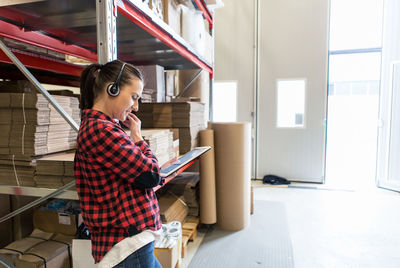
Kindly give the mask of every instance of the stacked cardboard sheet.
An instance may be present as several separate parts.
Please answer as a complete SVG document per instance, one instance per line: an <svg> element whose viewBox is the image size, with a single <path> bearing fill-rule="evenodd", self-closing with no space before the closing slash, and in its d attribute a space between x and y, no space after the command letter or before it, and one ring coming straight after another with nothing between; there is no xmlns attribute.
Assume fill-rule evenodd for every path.
<svg viewBox="0 0 400 268"><path fill-rule="evenodd" d="M48 156L41 158L36 161L36 174L34 178L37 187L52 188L58 188L74 180L74 170L73 166L74 158L74 153L72 152L70 153L64 153Z"/></svg>
<svg viewBox="0 0 400 268"><path fill-rule="evenodd" d="M34 179L33 179L35 171L36 162L36 158L27 156L19 155L18 156L12 155L0 155L0 184L20 186L29 186L31 187L36 186Z"/></svg>
<svg viewBox="0 0 400 268"><path fill-rule="evenodd" d="M171 128L173 124L173 108L172 103L144 103L138 108L141 109L137 113L138 117L142 120L142 126L145 128Z"/></svg>
<svg viewBox="0 0 400 268"><path fill-rule="evenodd" d="M54 108L41 94L31 93L0 93L0 154L21 155L28 155L33 156L68 150L74 148L77 134L65 121ZM79 102L77 98L65 96L53 96L56 100L73 119L79 124L80 118Z"/></svg>
<svg viewBox="0 0 400 268"><path fill-rule="evenodd" d="M179 135L180 139L179 150L181 154L183 154L189 151L195 147L198 146L199 142L199 138L198 138L200 130L202 130L206 128L202 125L198 125L196 126L181 128L179 128Z"/></svg>
<svg viewBox="0 0 400 268"><path fill-rule="evenodd" d="M199 131L205 128L205 124L204 104L195 102L176 102L172 103L145 103L140 106L140 110L137 114L142 122L142 126L148 128L179 128L179 150L181 154L189 151L198 144L198 135Z"/></svg>
<svg viewBox="0 0 400 268"><path fill-rule="evenodd" d="M182 223L186 217L188 213L188 207L184 201L183 200L183 196L179 197L173 194L169 193L166 193L158 197L161 218L163 223L174 221L178 221Z"/></svg>
<svg viewBox="0 0 400 268"><path fill-rule="evenodd" d="M161 166L165 163L174 158L175 154L174 150L173 137L173 132L168 129L147 129L142 131L142 135L144 139L148 144L150 148L154 154L157 158L160 166Z"/></svg>
<svg viewBox="0 0 400 268"><path fill-rule="evenodd" d="M163 192L173 193L176 196L183 196L184 201L188 207L188 215L198 217L199 215L199 184L200 178L199 173L193 172L183 172L172 180L166 185L162 189Z"/></svg>
<svg viewBox="0 0 400 268"><path fill-rule="evenodd" d="M198 137L199 131L205 129L205 115L204 104L196 102L184 102L180 103L173 103L173 127L179 128L180 145L179 149L181 154L185 153L189 151L198 145Z"/></svg>
<svg viewBox="0 0 400 268"><path fill-rule="evenodd" d="M180 103L176 101L173 105L173 127L189 127L201 125L204 125L205 119L204 109L205 105L203 103L195 102L184 102Z"/></svg>

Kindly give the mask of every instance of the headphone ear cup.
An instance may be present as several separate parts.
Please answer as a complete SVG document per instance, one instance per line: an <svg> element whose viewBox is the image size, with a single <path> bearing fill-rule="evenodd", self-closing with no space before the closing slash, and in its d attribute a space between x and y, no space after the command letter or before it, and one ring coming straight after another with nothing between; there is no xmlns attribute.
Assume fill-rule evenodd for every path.
<svg viewBox="0 0 400 268"><path fill-rule="evenodd" d="M115 97L119 95L120 91L118 85L117 85L114 83L107 86L107 92L110 96Z"/></svg>

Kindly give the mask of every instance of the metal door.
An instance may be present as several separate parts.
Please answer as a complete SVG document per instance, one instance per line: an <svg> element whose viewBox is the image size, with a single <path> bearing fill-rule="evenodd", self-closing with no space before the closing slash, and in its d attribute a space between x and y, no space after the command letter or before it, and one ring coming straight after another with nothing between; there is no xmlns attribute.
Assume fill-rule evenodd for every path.
<svg viewBox="0 0 400 268"><path fill-rule="evenodd" d="M400 50L398 49L400 46L400 2L396 0L385 0L384 6L383 41L382 54L382 70L380 94L380 122L378 134L377 174L377 184L379 187L386 188L393 190L400 191Z"/></svg>

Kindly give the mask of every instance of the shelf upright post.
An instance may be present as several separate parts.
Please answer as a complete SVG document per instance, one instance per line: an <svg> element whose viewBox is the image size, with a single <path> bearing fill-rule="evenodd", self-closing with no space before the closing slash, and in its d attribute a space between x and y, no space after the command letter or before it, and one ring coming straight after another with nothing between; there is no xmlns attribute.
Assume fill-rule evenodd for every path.
<svg viewBox="0 0 400 268"><path fill-rule="evenodd" d="M117 51L116 28L117 6L116 0L96 0L96 13L97 35L97 40L98 64L104 64L113 60L117 59Z"/></svg>
<svg viewBox="0 0 400 268"><path fill-rule="evenodd" d="M214 83L215 69L213 68L212 76L210 73L209 88L209 121L213 121L213 95ZM215 48L215 40L214 36L215 30L213 26L210 30L210 34L212 39L212 63L211 63L214 67L215 65L215 60L214 56Z"/></svg>

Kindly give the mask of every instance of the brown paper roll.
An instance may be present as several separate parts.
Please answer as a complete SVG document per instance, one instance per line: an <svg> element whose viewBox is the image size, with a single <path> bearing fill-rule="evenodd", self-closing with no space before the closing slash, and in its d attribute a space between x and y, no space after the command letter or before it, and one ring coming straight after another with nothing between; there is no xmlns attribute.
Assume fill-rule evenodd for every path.
<svg viewBox="0 0 400 268"><path fill-rule="evenodd" d="M246 227L250 224L250 196L251 174L251 127L250 123L211 123L210 126L214 131L216 174L217 217L217 223L220 228L233 231L240 230Z"/></svg>
<svg viewBox="0 0 400 268"><path fill-rule="evenodd" d="M200 158L200 219L201 223L206 224L212 224L216 223L217 219L216 212L216 197L215 174L215 168L214 145L214 131L209 129L199 131L200 139L200 146L211 146L211 150L209 151Z"/></svg>

